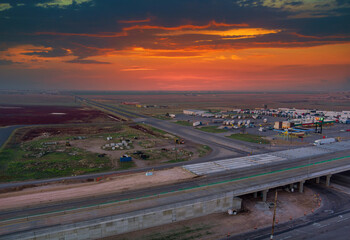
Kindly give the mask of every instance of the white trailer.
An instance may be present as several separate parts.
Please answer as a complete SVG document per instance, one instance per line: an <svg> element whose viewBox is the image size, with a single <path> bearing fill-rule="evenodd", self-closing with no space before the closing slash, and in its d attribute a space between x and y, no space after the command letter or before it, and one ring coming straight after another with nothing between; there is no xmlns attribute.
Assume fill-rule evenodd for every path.
<svg viewBox="0 0 350 240"><path fill-rule="evenodd" d="M202 125L202 122L198 121L196 122L194 122L193 125L194 127Z"/></svg>
<svg viewBox="0 0 350 240"><path fill-rule="evenodd" d="M261 127L257 130L261 132L266 132L266 129L262 127Z"/></svg>
<svg viewBox="0 0 350 240"><path fill-rule="evenodd" d="M318 145L329 144L336 142L336 139L334 138L323 138L325 139L321 139L315 140L314 145Z"/></svg>

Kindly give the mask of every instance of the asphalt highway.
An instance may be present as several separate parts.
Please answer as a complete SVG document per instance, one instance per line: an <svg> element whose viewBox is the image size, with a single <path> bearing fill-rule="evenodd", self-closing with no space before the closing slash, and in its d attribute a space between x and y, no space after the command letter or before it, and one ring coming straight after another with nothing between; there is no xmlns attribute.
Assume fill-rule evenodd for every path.
<svg viewBox="0 0 350 240"><path fill-rule="evenodd" d="M238 154L243 155L266 152L266 151L263 147L256 144L249 143L245 143L224 137L209 133L198 130L191 127L184 126L172 123L168 121L160 120L126 110L116 106L112 106L87 99L83 98L77 97L80 101L84 101L91 105L99 107L119 115L132 119L137 122L141 122L174 134L182 137L201 144L207 144L215 148L221 148L232 151Z"/></svg>
<svg viewBox="0 0 350 240"><path fill-rule="evenodd" d="M349 239L350 227L350 199L349 194L344 193L333 188L325 187L324 185L316 184L307 184L312 190L320 194L324 205L312 215L300 218L289 222L278 224L275 228L274 240L281 240L325 240L334 239L345 240ZM270 239L271 227L267 227L239 235L234 235L229 238L224 238L234 240L238 239L251 240L263 240ZM345 185L350 191L350 185L348 181ZM334 176L336 178L338 174Z"/></svg>
<svg viewBox="0 0 350 240"><path fill-rule="evenodd" d="M8 139L14 130L18 128L23 127L22 125L13 125L15 126L1 127L0 128L0 150L1 148L5 143Z"/></svg>
<svg viewBox="0 0 350 240"><path fill-rule="evenodd" d="M109 111L126 118L135 120L137 122L143 122L152 126L189 140L202 144L208 145L213 151L207 156L185 162L186 164L203 162L231 158L233 157L246 156L250 154L256 154L260 153L271 152L271 149L267 149L262 146L256 145L258 144L245 143L224 137L194 129L190 127L183 126L166 121L164 121L149 117L112 106L107 105L88 99L77 97L78 100ZM39 180L34 180L22 182L4 183L0 184L0 190L12 188L57 182L65 180L82 180L93 179L97 177L109 176L110 175L131 173L140 172L144 172L152 169L159 170L184 165L183 161L176 163L172 163L159 166L127 170L115 171L82 175ZM0 128L0 137L7 139L13 129L20 127L21 126L12 126L14 127Z"/></svg>
<svg viewBox="0 0 350 240"><path fill-rule="evenodd" d="M65 210L84 207L101 204L108 202L160 194L189 188L198 187L209 184L218 183L234 179L243 179L244 184L249 185L259 185L263 180L267 182L276 181L275 177L278 176L282 179L290 178L315 171L323 171L329 168L336 167L341 167L343 163L349 165L349 159L313 165L311 164L327 160L350 155L350 150L334 153L313 158L277 162L272 164L258 165L253 168L238 169L233 171L214 174L183 181L179 183L146 188L118 193L113 193L102 195L97 194L93 197L88 197L53 203L2 211L0 213L0 221ZM191 162L199 162L217 160L218 156L235 157L268 152L268 149L252 144L244 144L218 135L203 132L192 128L148 117L122 109L102 104L86 99L79 98L80 100L115 113L124 117L147 124L201 144L205 144L211 147L213 151L211 155ZM281 225L277 228L276 235L282 237L274 239L288 239L291 235L293 239L310 239L299 234L304 231L325 232L316 226L322 226L330 231L336 232L339 228L347 230L346 226L350 221L350 211L339 206L335 215L316 214L306 219L298 220L294 228L302 231L289 233L290 225ZM183 163L176 163L163 166L133 170L93 174L82 176L33 181L29 184L42 183L74 178L79 179L93 178L99 176L139 171L145 171L151 169L160 169L183 165ZM269 236L268 229L262 229L260 233L255 232L244 235L236 236L231 239L264 239ZM0 189L10 187L21 186L28 183L19 183L1 184ZM250 182L248 178L253 177L260 174L260 183L255 179ZM334 207L334 202L330 201L328 208ZM323 239L333 235L325 234ZM335 203L340 201L334 198ZM263 178L266 173L267 179ZM345 203L350 205L350 201ZM343 218L340 222L338 218ZM241 188L246 185L240 185ZM346 206L344 202L342 207Z"/></svg>
<svg viewBox="0 0 350 240"><path fill-rule="evenodd" d="M176 203L187 200L193 200L198 198L232 191L235 196L239 196L258 191L261 191L270 188L280 187L303 180L315 178L314 172L319 176L330 174L327 170L335 168L337 172L344 170L350 170L350 157L327 159L327 161L323 161L312 164L305 164L295 167L284 169L279 169L275 171L252 175L239 178L233 177L224 182L219 176L215 176L216 182L197 189L193 188L186 191L170 192L166 194L162 194L151 196L148 191L142 200L130 201L125 201L121 204L111 203L107 205L96 205L82 208L72 209L69 211L56 211L51 213L30 215L30 216L19 218L17 212L11 221L10 219L0 221L0 232L3 234L10 234L14 232L34 230L32 228L40 229L45 227L54 226L61 223L61 225L93 219L98 219L105 216L120 214ZM159 189L158 186L153 189Z"/></svg>
<svg viewBox="0 0 350 240"><path fill-rule="evenodd" d="M309 159L301 159L294 161L284 161L278 164L266 166L260 166L252 168L243 169L239 169L235 171L226 172L209 175L208 176L195 178L174 184L160 186L124 192L114 193L103 195L96 194L94 197L87 197L80 199L74 199L67 201L30 207L25 207L22 209L17 209L2 211L0 213L0 221L13 218L23 217L36 214L41 214L56 211L60 211L75 208L79 208L96 204L101 204L112 201L137 198L144 196L154 195L166 192L177 191L185 188L198 187L203 185L225 181L233 179L245 178L250 176L282 170L314 163L342 156L347 156L350 154L350 150L335 154ZM333 165L331 162L329 165Z"/></svg>

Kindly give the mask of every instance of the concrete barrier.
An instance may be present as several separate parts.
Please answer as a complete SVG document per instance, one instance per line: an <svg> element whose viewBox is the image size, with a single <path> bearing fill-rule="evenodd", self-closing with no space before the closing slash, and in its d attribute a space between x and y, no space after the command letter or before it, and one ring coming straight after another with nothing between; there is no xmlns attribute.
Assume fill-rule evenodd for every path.
<svg viewBox="0 0 350 240"><path fill-rule="evenodd" d="M229 192L201 198L157 207L144 210L140 210L132 212L78 223L46 228L37 230L3 236L0 239L15 240L20 239L27 240L68 239L73 240L94 239L116 235L157 226L207 215L213 213L224 212L232 208L237 209L241 209L241 199L234 197L233 192Z"/></svg>

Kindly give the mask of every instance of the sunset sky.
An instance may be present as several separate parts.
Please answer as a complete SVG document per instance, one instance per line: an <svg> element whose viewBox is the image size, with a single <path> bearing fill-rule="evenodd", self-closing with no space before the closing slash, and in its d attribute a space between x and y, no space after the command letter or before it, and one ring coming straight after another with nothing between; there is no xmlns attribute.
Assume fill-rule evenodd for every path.
<svg viewBox="0 0 350 240"><path fill-rule="evenodd" d="M105 90L216 90L244 91L350 90L350 0L175 0L4 0L0 0L0 89L56 89Z"/></svg>

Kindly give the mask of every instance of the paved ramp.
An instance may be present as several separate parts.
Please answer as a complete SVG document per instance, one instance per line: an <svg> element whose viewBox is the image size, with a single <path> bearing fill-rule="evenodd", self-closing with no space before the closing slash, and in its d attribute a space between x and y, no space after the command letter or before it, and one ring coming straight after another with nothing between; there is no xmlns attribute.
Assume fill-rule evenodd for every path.
<svg viewBox="0 0 350 240"><path fill-rule="evenodd" d="M344 141L331 144L317 146L313 146L305 147L294 149L275 152L267 154L261 154L244 157L233 158L222 160L210 162L187 165L183 166L183 168L197 175L204 175L216 173L233 170L242 169L250 167L259 166L266 164L271 164L279 162L287 161L291 161L299 159L315 158L315 157L337 152L348 150L350 149L350 141Z"/></svg>

